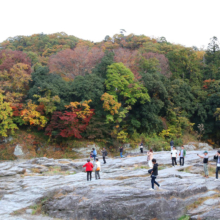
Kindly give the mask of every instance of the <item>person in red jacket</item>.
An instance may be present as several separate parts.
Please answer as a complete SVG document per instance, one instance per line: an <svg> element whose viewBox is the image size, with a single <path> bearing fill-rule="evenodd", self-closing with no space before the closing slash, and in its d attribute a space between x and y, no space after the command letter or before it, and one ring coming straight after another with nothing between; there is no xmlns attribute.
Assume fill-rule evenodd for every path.
<svg viewBox="0 0 220 220"><path fill-rule="evenodd" d="M91 182L92 176L93 165L90 161L90 159L88 159L86 164L82 166L85 167L86 167L87 177L87 181L89 181L89 178Z"/></svg>

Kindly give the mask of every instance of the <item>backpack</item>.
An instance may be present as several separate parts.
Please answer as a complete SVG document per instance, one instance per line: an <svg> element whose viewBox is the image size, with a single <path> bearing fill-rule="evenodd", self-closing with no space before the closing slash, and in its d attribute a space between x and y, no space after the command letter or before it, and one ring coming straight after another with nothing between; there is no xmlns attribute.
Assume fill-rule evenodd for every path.
<svg viewBox="0 0 220 220"><path fill-rule="evenodd" d="M149 169L148 172L150 175L151 173L153 170L154 169Z"/></svg>
<svg viewBox="0 0 220 220"><path fill-rule="evenodd" d="M108 154L107 150L105 153L105 156L109 155Z"/></svg>

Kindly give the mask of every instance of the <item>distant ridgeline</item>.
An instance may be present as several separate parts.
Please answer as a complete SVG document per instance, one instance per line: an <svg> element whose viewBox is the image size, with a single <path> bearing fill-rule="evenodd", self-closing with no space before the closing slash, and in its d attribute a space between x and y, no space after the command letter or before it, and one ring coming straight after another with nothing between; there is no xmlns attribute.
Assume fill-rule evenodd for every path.
<svg viewBox="0 0 220 220"><path fill-rule="evenodd" d="M0 138L13 134L17 129L37 131L48 137L50 141L61 142L74 139L97 140L104 140L106 145L113 148L121 143L133 142L136 146L140 141L149 143L153 140L158 140L158 147L166 147L172 138L178 145L182 143L184 134L193 135L200 139L206 139L211 144L217 144L220 137L220 53L218 39L213 37L208 45L207 50L201 50L195 47L189 48L179 45L171 44L163 37L156 39L142 35L138 36L133 34L125 36L123 32L112 37L106 36L104 40L96 43L80 39L74 36L70 36L64 33L47 34L35 34L31 36L20 36L9 38L0 44Z"/></svg>

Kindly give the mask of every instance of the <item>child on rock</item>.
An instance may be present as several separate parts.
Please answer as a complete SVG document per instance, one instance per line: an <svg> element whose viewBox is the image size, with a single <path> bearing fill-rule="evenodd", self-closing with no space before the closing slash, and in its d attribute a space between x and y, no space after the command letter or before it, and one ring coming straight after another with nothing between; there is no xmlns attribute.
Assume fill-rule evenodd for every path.
<svg viewBox="0 0 220 220"><path fill-rule="evenodd" d="M96 181L98 179L100 179L100 173L99 172L101 171L101 167L100 163L98 159L96 159L95 168L95 177Z"/></svg>

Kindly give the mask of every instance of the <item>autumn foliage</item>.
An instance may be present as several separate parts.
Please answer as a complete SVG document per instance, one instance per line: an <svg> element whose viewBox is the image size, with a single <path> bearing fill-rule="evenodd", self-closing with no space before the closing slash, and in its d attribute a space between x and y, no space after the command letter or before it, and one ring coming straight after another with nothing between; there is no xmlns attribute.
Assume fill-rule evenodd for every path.
<svg viewBox="0 0 220 220"><path fill-rule="evenodd" d="M44 128L46 126L47 122L48 121L46 117L42 115L41 114L39 111L37 111L38 106L37 105L32 103L32 101L29 101L27 104L26 108L21 111L21 117L25 123L31 126L37 126L39 128Z"/></svg>
<svg viewBox="0 0 220 220"><path fill-rule="evenodd" d="M206 50L194 47L190 48L168 42L165 37L156 38L133 34L125 35L126 31L122 29L119 34L111 36L106 35L101 42L93 42L68 35L62 32L48 35L44 34L35 34L31 36L18 36L8 39L0 44L0 138L5 137L14 132L19 127L29 130L41 130L50 140L81 139L104 139L113 142L125 143L131 138L140 134L144 136L159 135L168 143L170 137L177 138L189 131L186 125L195 123L195 129L197 129L197 124L203 122L207 139L219 140L220 136L219 130L220 86L220 46L216 37L212 38Z"/></svg>
<svg viewBox="0 0 220 220"><path fill-rule="evenodd" d="M82 137L81 133L85 131L91 119L94 114L94 110L89 108L89 104L88 106L89 101L86 101L82 103L75 102L71 102L69 106L65 107L71 111L66 111L63 113L58 111L53 113L50 124L47 126L46 130L46 134L50 136L59 137L59 136L67 138L70 137L74 137L78 139L82 138Z"/></svg>
<svg viewBox="0 0 220 220"><path fill-rule="evenodd" d="M95 47L91 48L84 46L79 46L81 47L77 47L73 50L69 49L61 51L55 55L51 56L49 63L50 72L59 74L66 79L73 80L75 77L80 75L83 76L87 73L91 73L92 68L95 67L96 64L100 62L100 61L104 55L104 51L102 49L98 48Z"/></svg>

